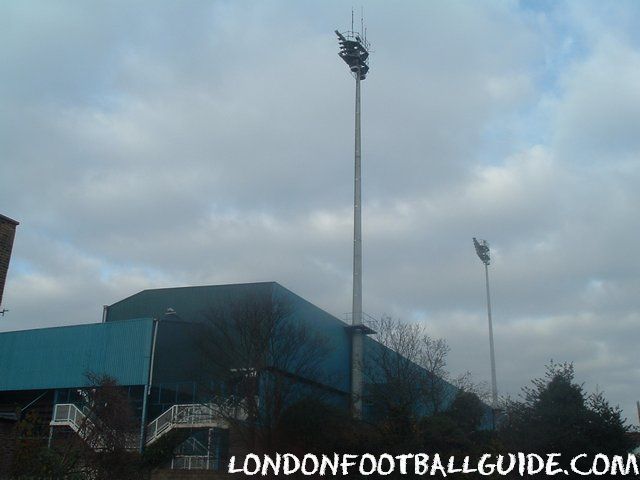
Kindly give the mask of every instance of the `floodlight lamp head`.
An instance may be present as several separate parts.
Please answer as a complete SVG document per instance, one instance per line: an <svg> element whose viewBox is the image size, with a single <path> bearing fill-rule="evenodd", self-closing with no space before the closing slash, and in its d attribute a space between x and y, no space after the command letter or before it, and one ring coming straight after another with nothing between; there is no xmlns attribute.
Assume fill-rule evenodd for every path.
<svg viewBox="0 0 640 480"><path fill-rule="evenodd" d="M490 264L490 250L488 242L485 240L478 240L473 236L474 247L475 245L476 252L481 261L487 266Z"/></svg>
<svg viewBox="0 0 640 480"><path fill-rule="evenodd" d="M337 30L335 32L338 37L340 50L339 55L348 66L351 72L360 80L364 80L369 70L368 60L369 54L369 44L364 37L360 33L352 31L348 31L341 33Z"/></svg>

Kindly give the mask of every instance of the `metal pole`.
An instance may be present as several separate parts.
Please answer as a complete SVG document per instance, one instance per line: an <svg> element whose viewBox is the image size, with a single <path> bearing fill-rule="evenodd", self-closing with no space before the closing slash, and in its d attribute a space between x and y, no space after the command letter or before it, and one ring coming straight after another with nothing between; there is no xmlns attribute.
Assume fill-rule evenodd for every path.
<svg viewBox="0 0 640 480"><path fill-rule="evenodd" d="M148 383L144 385L143 397L142 412L141 416L140 433L140 437L139 452L143 453L145 448L146 442L146 428L148 405L149 387Z"/></svg>
<svg viewBox="0 0 640 480"><path fill-rule="evenodd" d="M57 402L58 398L58 391L59 390L55 389L54 392L52 417L55 419L55 415ZM54 427L50 425L49 430L49 434L48 441L47 445L48 449L51 449L53 438Z"/></svg>
<svg viewBox="0 0 640 480"><path fill-rule="evenodd" d="M361 220L361 107L360 88L361 80L360 69L356 73L355 126L355 164L354 187L354 239L352 323L354 327L362 324L362 243ZM354 418L361 419L362 411L362 374L363 346L362 331L358 328L354 328L352 338L352 408Z"/></svg>
<svg viewBox="0 0 640 480"><path fill-rule="evenodd" d="M148 403L151 392L151 387L153 379L153 371L157 336L158 324L157 319L153 319L153 328L151 349L151 353L149 361L149 369L147 381L144 387L140 431L140 437L139 452L143 454L146 444L146 433L148 410Z"/></svg>
<svg viewBox="0 0 640 480"><path fill-rule="evenodd" d="M488 320L489 330L490 352L492 383L492 407L494 411L494 418L495 416L495 411L498 407L498 397L495 362L494 344L491 309L490 293L488 269L488 266L485 262L485 272L486 286L487 302Z"/></svg>

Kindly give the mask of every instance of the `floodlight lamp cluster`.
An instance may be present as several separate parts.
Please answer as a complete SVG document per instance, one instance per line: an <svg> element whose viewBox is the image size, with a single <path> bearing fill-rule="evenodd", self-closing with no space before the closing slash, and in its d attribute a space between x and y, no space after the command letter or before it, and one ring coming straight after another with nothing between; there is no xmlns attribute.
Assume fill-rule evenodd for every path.
<svg viewBox="0 0 640 480"><path fill-rule="evenodd" d="M339 55L349 67L351 71L355 76L359 76L359 80L364 80L369 70L368 62L369 52L369 44L358 32L348 31L341 33L336 30L335 32L338 37L340 49Z"/></svg>
<svg viewBox="0 0 640 480"><path fill-rule="evenodd" d="M473 240L477 255L484 264L488 266L490 263L490 251L488 242L485 240L477 240L474 236Z"/></svg>

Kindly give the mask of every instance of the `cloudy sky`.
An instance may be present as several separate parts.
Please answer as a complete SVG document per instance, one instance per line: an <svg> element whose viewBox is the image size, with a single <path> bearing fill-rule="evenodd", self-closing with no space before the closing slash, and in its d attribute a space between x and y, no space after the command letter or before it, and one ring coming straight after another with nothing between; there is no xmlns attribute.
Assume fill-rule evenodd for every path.
<svg viewBox="0 0 640 480"><path fill-rule="evenodd" d="M334 30L350 27L351 5L345 2L223 1L2 1L0 21L0 213L20 220L3 305L11 311L0 319L0 331L99 321L102 307L145 288L275 280L340 318L350 309L351 288L354 82L338 56ZM589 390L601 389L636 424L635 401L639 399L640 271L638 207L640 195L640 3L633 1L366 2L367 35L374 45L369 76L363 85L364 308L373 317L384 314L426 324L433 335L445 337L452 347L449 361L452 372L471 370L478 381L490 379L483 270L471 243L473 235L490 240L493 256L491 271L498 378L501 393L514 395L551 360L575 362L578 378Z"/></svg>

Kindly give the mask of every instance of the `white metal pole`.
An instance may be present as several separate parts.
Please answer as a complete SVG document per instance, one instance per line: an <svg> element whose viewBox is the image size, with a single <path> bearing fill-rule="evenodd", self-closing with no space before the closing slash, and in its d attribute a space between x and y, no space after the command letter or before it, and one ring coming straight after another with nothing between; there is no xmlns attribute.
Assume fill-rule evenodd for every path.
<svg viewBox="0 0 640 480"><path fill-rule="evenodd" d="M354 187L354 243L353 266L353 291L352 314L352 325L356 327L362 325L362 243L361 220L361 104L360 91L361 77L359 69L356 73L355 125L355 164ZM352 408L354 418L361 419L362 411L362 380L363 344L362 331L358 328L354 328L352 334Z"/></svg>
<svg viewBox="0 0 640 480"><path fill-rule="evenodd" d="M139 452L143 454L146 444L146 431L147 427L148 405L149 397L151 393L151 388L153 377L153 373L158 325L158 320L153 318L151 353L149 361L149 369L147 381L144 387L140 431L140 437Z"/></svg>
<svg viewBox="0 0 640 480"><path fill-rule="evenodd" d="M492 406L495 411L498 407L498 396L496 374L494 343L492 321L489 281L488 266L485 262L485 272L486 288L487 302L488 320L489 330L490 352L491 367L492 387Z"/></svg>

